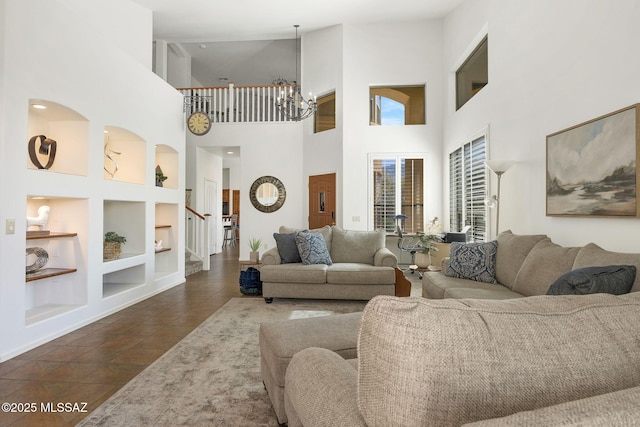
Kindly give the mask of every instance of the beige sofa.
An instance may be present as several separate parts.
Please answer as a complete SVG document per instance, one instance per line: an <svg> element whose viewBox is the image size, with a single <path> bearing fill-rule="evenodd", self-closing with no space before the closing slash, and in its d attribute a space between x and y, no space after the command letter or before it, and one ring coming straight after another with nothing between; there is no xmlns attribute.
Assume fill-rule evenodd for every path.
<svg viewBox="0 0 640 427"><path fill-rule="evenodd" d="M624 265L632 265L636 267L636 278L631 291L640 291L640 254L622 253L608 251L591 242L583 247L563 247L554 243L546 235L518 235L506 230L497 237L497 250L495 260L495 284L448 276L444 274L447 268L448 259L444 259L442 271L424 273L422 280L422 297L434 299L449 298L508 299L544 295L555 280L568 271L591 266Z"/></svg>
<svg viewBox="0 0 640 427"><path fill-rule="evenodd" d="M318 347L306 348L293 356L285 372L284 405L289 427L340 426L546 426L569 425L592 426L636 426L640 417L640 331L636 324L640 316L640 292L619 296L605 294L552 296L539 296L506 300L401 298L385 296L376 297L368 303L362 316L357 344L358 360L345 360L336 352Z"/></svg>
<svg viewBox="0 0 640 427"><path fill-rule="evenodd" d="M272 248L263 254L262 259L261 275L263 296L268 303L274 298L348 299L359 300L367 300L377 295L395 295L395 268L397 264L397 258L385 245L385 233L380 231L356 231L344 230L336 226L326 226L321 229L311 231L323 234L332 261L331 265L322 264L306 265L302 263L292 263L282 264L277 247ZM282 226L279 233L292 233L298 230Z"/></svg>

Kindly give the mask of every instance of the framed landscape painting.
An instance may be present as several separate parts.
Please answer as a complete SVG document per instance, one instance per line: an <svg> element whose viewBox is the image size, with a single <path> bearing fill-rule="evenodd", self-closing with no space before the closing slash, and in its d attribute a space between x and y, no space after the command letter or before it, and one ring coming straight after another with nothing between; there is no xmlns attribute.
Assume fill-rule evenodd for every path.
<svg viewBox="0 0 640 427"><path fill-rule="evenodd" d="M640 103L547 136L546 216L628 217L635 218L640 217L640 205L637 195L637 185L639 178L637 165L640 155L639 120Z"/></svg>

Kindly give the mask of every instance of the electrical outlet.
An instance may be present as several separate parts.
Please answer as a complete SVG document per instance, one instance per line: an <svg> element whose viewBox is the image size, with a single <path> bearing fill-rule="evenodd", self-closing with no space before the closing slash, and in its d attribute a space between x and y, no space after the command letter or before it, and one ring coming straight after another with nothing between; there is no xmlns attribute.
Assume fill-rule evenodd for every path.
<svg viewBox="0 0 640 427"><path fill-rule="evenodd" d="M8 234L15 234L15 219L6 219L6 229L5 233Z"/></svg>
<svg viewBox="0 0 640 427"><path fill-rule="evenodd" d="M263 244L263 248L265 251L268 247L268 244L266 243Z"/></svg>
<svg viewBox="0 0 640 427"><path fill-rule="evenodd" d="M360 216L352 216L352 221L355 222L360 222Z"/></svg>

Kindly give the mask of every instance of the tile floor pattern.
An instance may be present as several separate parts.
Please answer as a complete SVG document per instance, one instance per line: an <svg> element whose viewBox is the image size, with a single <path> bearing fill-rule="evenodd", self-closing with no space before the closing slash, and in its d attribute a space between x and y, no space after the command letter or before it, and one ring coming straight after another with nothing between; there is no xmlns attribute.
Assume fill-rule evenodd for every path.
<svg viewBox="0 0 640 427"><path fill-rule="evenodd" d="M0 364L0 403L36 404L38 410L33 413L12 413L0 412L0 426L73 426L184 337L233 297L240 297L238 279L240 268L237 248L225 248L225 252L211 257L211 271L202 271L188 276L186 283L178 286ZM41 412L41 404L76 403L81 405L85 401L87 413L69 412Z"/></svg>

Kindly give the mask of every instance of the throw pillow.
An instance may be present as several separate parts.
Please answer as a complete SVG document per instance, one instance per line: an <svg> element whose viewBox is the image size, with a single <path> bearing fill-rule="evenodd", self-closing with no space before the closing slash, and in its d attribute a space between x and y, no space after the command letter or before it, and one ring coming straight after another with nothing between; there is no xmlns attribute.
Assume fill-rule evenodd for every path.
<svg viewBox="0 0 640 427"><path fill-rule="evenodd" d="M307 265L316 264L322 264L331 265L332 261L324 238L321 233L306 232L302 231L295 234L296 245L303 264Z"/></svg>
<svg viewBox="0 0 640 427"><path fill-rule="evenodd" d="M613 265L609 266L601 266L580 268L568 272L559 277L549 288L546 295L581 295L597 293L606 293L618 295L629 293L635 280L636 270L635 266L629 265Z"/></svg>
<svg viewBox="0 0 640 427"><path fill-rule="evenodd" d="M496 269L496 256L498 244L495 240L490 242L476 243L470 243L452 242L450 248L450 260L445 273L446 276L454 277L489 283L496 283L495 275Z"/></svg>
<svg viewBox="0 0 640 427"><path fill-rule="evenodd" d="M281 259L281 264L292 263L298 263L302 262L300 256L296 243L295 238L295 233L273 233L273 236L276 241L277 249Z"/></svg>

